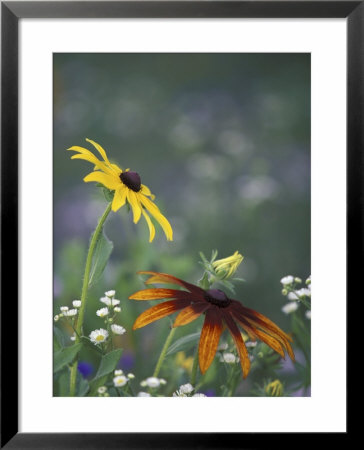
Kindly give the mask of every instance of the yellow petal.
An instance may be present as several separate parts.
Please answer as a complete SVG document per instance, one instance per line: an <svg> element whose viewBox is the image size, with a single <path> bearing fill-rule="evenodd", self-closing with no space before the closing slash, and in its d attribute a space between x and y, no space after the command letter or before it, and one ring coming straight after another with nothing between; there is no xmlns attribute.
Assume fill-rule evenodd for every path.
<svg viewBox="0 0 364 450"><path fill-rule="evenodd" d="M99 160L90 152L89 153L89 154L84 153L80 153L72 156L71 159L80 159L85 160L94 164L97 168L110 175L115 175L115 172L109 168L106 164Z"/></svg>
<svg viewBox="0 0 364 450"><path fill-rule="evenodd" d="M138 197L141 202L146 208L154 217L158 222L161 226L168 240L172 241L173 239L173 233L172 228L170 224L167 219L163 216L156 205L146 197L142 194L139 194Z"/></svg>
<svg viewBox="0 0 364 450"><path fill-rule="evenodd" d="M98 144L92 140L91 140L87 138L86 137L86 141L92 144L101 155L105 162L109 165L110 165L110 163L107 157L105 150Z"/></svg>
<svg viewBox="0 0 364 450"><path fill-rule="evenodd" d="M112 204L112 209L114 212L121 208L125 203L126 202L126 198L127 190L124 188L120 188L116 190L115 193Z"/></svg>
<svg viewBox="0 0 364 450"><path fill-rule="evenodd" d="M155 199L155 195L153 195L148 187L142 184L141 187L141 189L140 193L145 195L151 197L152 201L153 200Z"/></svg>
<svg viewBox="0 0 364 450"><path fill-rule="evenodd" d="M146 210L142 209L142 213L147 223L149 229L150 235L149 242L152 242L155 236L155 228L149 216L145 211Z"/></svg>
<svg viewBox="0 0 364 450"><path fill-rule="evenodd" d="M120 188L120 184L115 177L104 173L105 172L95 171L87 175L83 180L85 182L98 182L102 184L107 188L111 190L116 190L119 186Z"/></svg>
<svg viewBox="0 0 364 450"><path fill-rule="evenodd" d="M129 189L125 189L127 190L127 198L132 207L133 215L133 219L134 223L137 223L140 219L141 215L141 211L142 209L135 192Z"/></svg>

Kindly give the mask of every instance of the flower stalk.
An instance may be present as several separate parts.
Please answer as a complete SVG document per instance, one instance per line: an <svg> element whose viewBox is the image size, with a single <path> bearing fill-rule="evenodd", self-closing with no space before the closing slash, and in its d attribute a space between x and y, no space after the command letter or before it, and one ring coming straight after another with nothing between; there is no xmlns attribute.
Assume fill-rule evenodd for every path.
<svg viewBox="0 0 364 450"><path fill-rule="evenodd" d="M158 376L163 363L168 349L170 345L176 331L176 328L172 327L170 332L167 337L156 365L153 375L153 377L157 377Z"/></svg>
<svg viewBox="0 0 364 450"><path fill-rule="evenodd" d="M83 328L83 322L86 306L87 295L89 284L89 279L93 256L96 245L104 224L111 210L112 203L110 202L107 207L100 219L94 233L93 233L90 244L86 260L82 289L81 296L81 307L80 307L75 330L76 334L76 339L75 344L79 343ZM77 358L71 367L70 382L70 396L74 396L76 387L77 367Z"/></svg>

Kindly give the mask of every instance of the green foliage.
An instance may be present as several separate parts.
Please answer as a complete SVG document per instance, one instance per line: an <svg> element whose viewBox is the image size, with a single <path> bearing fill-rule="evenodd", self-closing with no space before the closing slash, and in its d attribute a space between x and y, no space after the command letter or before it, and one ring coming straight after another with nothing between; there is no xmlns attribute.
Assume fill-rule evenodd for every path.
<svg viewBox="0 0 364 450"><path fill-rule="evenodd" d="M100 278L105 268L110 256L113 249L113 244L106 236L103 229L97 241L95 248L90 272L89 283L89 287L95 284Z"/></svg>
<svg viewBox="0 0 364 450"><path fill-rule="evenodd" d="M72 363L72 362L82 348L82 343L78 343L68 347L66 347L54 353L54 362L53 371L56 372L60 370L67 365Z"/></svg>
<svg viewBox="0 0 364 450"><path fill-rule="evenodd" d="M99 387L105 384L108 377L116 368L119 361L122 353L122 349L116 349L107 354L102 357L98 370L94 378L90 383L90 395L95 395L97 391L98 387Z"/></svg>
<svg viewBox="0 0 364 450"><path fill-rule="evenodd" d="M54 395L59 396L69 396L70 386L70 369L67 367L60 372L58 374L55 379L54 388ZM79 372L77 372L76 383L76 396L82 397L86 395L89 390L89 383L82 376Z"/></svg>
<svg viewBox="0 0 364 450"><path fill-rule="evenodd" d="M165 356L169 356L181 351L185 351L196 346L196 344L198 341L200 336L200 332L196 332L198 333L194 333L183 336L174 342L169 348Z"/></svg>

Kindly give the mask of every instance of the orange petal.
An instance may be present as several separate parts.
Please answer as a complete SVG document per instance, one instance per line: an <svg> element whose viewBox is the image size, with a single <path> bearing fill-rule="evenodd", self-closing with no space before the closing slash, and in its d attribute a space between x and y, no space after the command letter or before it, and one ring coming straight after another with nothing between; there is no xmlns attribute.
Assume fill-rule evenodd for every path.
<svg viewBox="0 0 364 450"><path fill-rule="evenodd" d="M267 318L261 314L255 311L245 307L239 302L233 301L231 305L234 316L241 322L246 323L246 322L256 331L258 327L264 332L272 337L282 345L286 350L292 360L294 361L295 357L291 346L288 339L292 340L287 334L283 332L280 328ZM261 319L265 318L266 320Z"/></svg>
<svg viewBox="0 0 364 450"><path fill-rule="evenodd" d="M190 292L172 289L156 288L149 288L151 289L146 289L138 291L131 295L128 299L139 300L152 300L170 298L172 298L181 299L179 298L188 299L191 301L195 298Z"/></svg>
<svg viewBox="0 0 364 450"><path fill-rule="evenodd" d="M199 344L199 362L201 373L204 374L207 370L211 364L213 360L216 353L220 337L223 328L221 318L217 311L217 308L210 306L206 313L204 324L202 329Z"/></svg>
<svg viewBox="0 0 364 450"><path fill-rule="evenodd" d="M262 323L262 325L281 335L286 339L292 342L292 338L282 330L273 322L272 321L262 314L256 311L245 307L239 302L241 306L243 315L246 315L259 323Z"/></svg>
<svg viewBox="0 0 364 450"><path fill-rule="evenodd" d="M190 305L183 309L177 316L174 323L173 327L176 327L187 324L198 318L203 312L207 310L210 306L208 302L202 302L200 303L196 303L192 305Z"/></svg>
<svg viewBox="0 0 364 450"><path fill-rule="evenodd" d="M145 284L158 283L176 284L184 287L190 291L204 298L205 291L199 287L190 283L184 281L178 278L168 274L155 272L151 271L139 271L138 274L144 274L153 275L149 279L145 281Z"/></svg>
<svg viewBox="0 0 364 450"><path fill-rule="evenodd" d="M225 322L233 338L239 354L240 360L241 365L243 373L243 378L246 378L250 370L250 362L249 355L240 331L238 327L232 318L229 312L223 312Z"/></svg>
<svg viewBox="0 0 364 450"><path fill-rule="evenodd" d="M186 299L180 299L176 300L171 300L154 306L148 309L141 314L136 320L133 326L133 330L140 328L153 322L157 320L167 316L185 307L190 304L190 300Z"/></svg>
<svg viewBox="0 0 364 450"><path fill-rule="evenodd" d="M293 360L294 362L295 358L292 348L290 344L285 338L285 337L280 335L261 325L246 317L246 321L253 326L255 330L257 333L257 335L261 340L269 345L276 351L284 358L284 357L281 353L281 352L276 349L262 338L262 337L259 336L259 333L263 333L264 336L268 335L269 336L279 343L281 348L283 347L287 352L292 360ZM255 327L259 326L260 330ZM240 321L240 317L238 320Z"/></svg>

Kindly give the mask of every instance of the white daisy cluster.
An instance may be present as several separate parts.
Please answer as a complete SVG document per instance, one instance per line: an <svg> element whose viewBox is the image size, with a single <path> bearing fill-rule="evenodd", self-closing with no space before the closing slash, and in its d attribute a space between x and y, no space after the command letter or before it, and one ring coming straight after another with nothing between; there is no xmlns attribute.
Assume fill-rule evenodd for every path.
<svg viewBox="0 0 364 450"><path fill-rule="evenodd" d="M122 387L126 385L129 381L130 380L135 378L135 375L131 373L125 375L121 369L117 369L114 371L114 375L113 382L115 387Z"/></svg>
<svg viewBox="0 0 364 450"><path fill-rule="evenodd" d="M54 321L56 322L63 317L68 318L70 317L73 318L76 316L81 305L81 301L79 300L73 300L72 304L74 308L71 309L67 306L61 306L60 309L60 313L55 315L54 317Z"/></svg>
<svg viewBox="0 0 364 450"><path fill-rule="evenodd" d="M117 313L121 312L120 304L120 300L114 298L115 294L115 290L110 290L104 293L106 295L99 300L107 306L103 307L96 311L96 315L101 318L105 318L105 323L108 324L108 330L111 330L112 333L116 335L121 335L127 332L126 331L125 328L119 325L113 323Z"/></svg>
<svg viewBox="0 0 364 450"><path fill-rule="evenodd" d="M197 393L193 394L193 392L195 389L190 383L186 383L188 384L181 385L178 390L177 390L173 393L173 397L206 397L205 394L201 393Z"/></svg>
<svg viewBox="0 0 364 450"><path fill-rule="evenodd" d="M140 382L140 385L143 387L147 387L155 389L161 387L159 386L164 385L167 383L165 379L152 376L153 377L148 377L148 378Z"/></svg>
<svg viewBox="0 0 364 450"><path fill-rule="evenodd" d="M282 307L282 311L286 314L290 314L294 312L299 308L299 304L302 303L306 306L310 304L311 292L311 275L307 278L305 283L307 287L296 288L303 282L299 277L295 277L291 275L287 275L280 280L283 287L282 294L287 297L290 302ZM308 311L306 313L306 317L310 319L310 314L307 315Z"/></svg>
<svg viewBox="0 0 364 450"><path fill-rule="evenodd" d="M107 387L105 386L100 386L97 391L98 392L98 396L101 397L109 397L109 393L107 391Z"/></svg>
<svg viewBox="0 0 364 450"><path fill-rule="evenodd" d="M239 362L239 358L232 353L226 352L225 352L220 355L220 362L226 363L229 364L234 364Z"/></svg>
<svg viewBox="0 0 364 450"><path fill-rule="evenodd" d="M100 299L101 302L110 307L115 307L119 305L120 304L120 300L114 298L116 292L114 291L116 290L110 290L106 292L105 291L105 296L101 298Z"/></svg>
<svg viewBox="0 0 364 450"><path fill-rule="evenodd" d="M137 395L137 397L151 397L151 394L143 391L140 391Z"/></svg>

